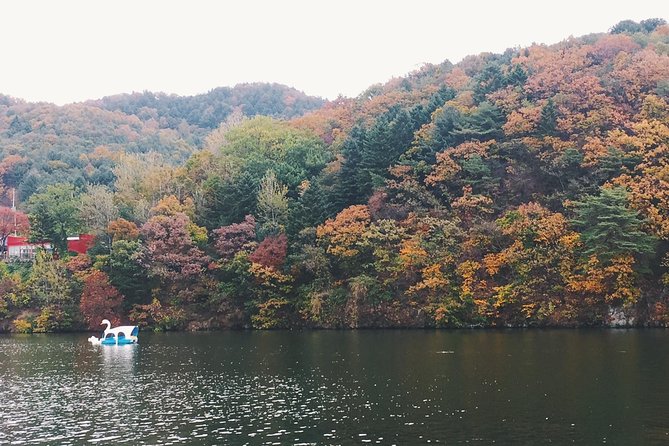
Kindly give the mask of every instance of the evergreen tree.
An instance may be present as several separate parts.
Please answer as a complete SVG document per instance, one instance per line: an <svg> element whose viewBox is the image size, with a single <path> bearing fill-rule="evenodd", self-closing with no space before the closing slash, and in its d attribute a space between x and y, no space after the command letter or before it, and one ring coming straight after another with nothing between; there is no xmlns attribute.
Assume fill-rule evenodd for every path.
<svg viewBox="0 0 669 446"><path fill-rule="evenodd" d="M335 215L336 211L332 210L332 204L328 201L328 197L323 188L318 180L314 179L308 185L301 193L297 200L292 200L289 204L288 234L292 235L298 234L302 229L310 227L316 227L327 219Z"/></svg>
<svg viewBox="0 0 669 446"><path fill-rule="evenodd" d="M438 108L443 106L447 101L453 99L456 94L453 89L445 86L442 86L437 92L433 93L427 103L423 104L422 103L412 107L409 113L411 117L413 129L417 130L424 125L430 122L432 115Z"/></svg>
<svg viewBox="0 0 669 446"><path fill-rule="evenodd" d="M435 154L445 149L445 148L454 146L458 140L455 132L463 118L462 113L454 107L450 106L446 106L434 112L434 129L429 139L421 139L413 149L410 160L414 163L424 162L431 165L435 163Z"/></svg>
<svg viewBox="0 0 669 446"><path fill-rule="evenodd" d="M486 95L504 87L504 77L499 65L496 63L488 63L480 73L475 78L475 84L473 89L474 99L477 103L480 102L485 101Z"/></svg>
<svg viewBox="0 0 669 446"><path fill-rule="evenodd" d="M32 132L32 127L29 122L25 119L18 115L15 115L11 122L9 127L6 132L7 137L12 137L18 135L26 134Z"/></svg>
<svg viewBox="0 0 669 446"><path fill-rule="evenodd" d="M387 174L387 169L398 161L400 157L409 147L413 138L412 120L408 112L398 106L394 106L386 113L379 117L375 123L368 131L363 146L361 165L364 171L359 186L361 194L367 198L371 195L373 188L382 185Z"/></svg>
<svg viewBox="0 0 669 446"><path fill-rule="evenodd" d="M581 201L575 203L576 211L576 217L572 220L572 224L581 231L581 238L583 242L585 255L596 255L603 261L607 262L616 257L632 254L642 259L653 254L655 246L655 238L642 230L643 220L639 218L639 212L627 208L627 192L621 187L615 188L601 188L599 196L587 196Z"/></svg>
<svg viewBox="0 0 669 446"><path fill-rule="evenodd" d="M30 212L31 232L31 239L35 241L44 240L50 240L58 253L62 255L67 254L67 237L74 234L78 234L82 227L79 210L80 204L73 186L69 184L55 184L45 188L43 192L33 195L28 202Z"/></svg>
<svg viewBox="0 0 669 446"><path fill-rule="evenodd" d="M210 229L242 220L245 215L254 214L256 210L256 196L258 189L259 179L247 172L243 172L233 179L227 180L215 176L205 182L205 191L206 201L200 216L201 223Z"/></svg>
<svg viewBox="0 0 669 446"><path fill-rule="evenodd" d="M537 128L537 133L542 136L555 136L557 133L557 121L559 114L557 107L552 99L548 99L541 112L541 116Z"/></svg>
<svg viewBox="0 0 669 446"><path fill-rule="evenodd" d="M665 20L661 18L651 18L643 20L638 24L647 32L650 33L654 31L657 27L662 26L667 24L666 20Z"/></svg>
<svg viewBox="0 0 669 446"><path fill-rule="evenodd" d="M508 72L505 77L504 81L506 85L523 86L527 80L528 74L522 66L518 64L514 64L512 68Z"/></svg>
<svg viewBox="0 0 669 446"><path fill-rule="evenodd" d="M147 275L146 269L139 262L139 258L141 250L141 245L139 241L133 240L118 240L113 242L111 253L104 268L108 275L110 283L118 289L125 297L123 304L124 309L126 312L131 310L133 304L147 304L150 300L150 289L153 284Z"/></svg>
<svg viewBox="0 0 669 446"><path fill-rule="evenodd" d="M365 182L365 173L362 166L363 148L366 137L366 129L361 125L357 125L351 131L349 136L343 144L341 152L344 158L342 162L340 170L337 176L337 181L334 188L334 194L333 201L336 205L337 210L342 209L352 204L358 204L363 202L364 198L360 188L360 184Z"/></svg>
<svg viewBox="0 0 669 446"><path fill-rule="evenodd" d="M458 144L471 139L482 141L486 141L491 139L495 139L502 135L502 126L505 121L505 117L499 108L488 102L483 102L473 113L466 115L458 122L454 126L452 133L455 139L454 144Z"/></svg>
<svg viewBox="0 0 669 446"><path fill-rule="evenodd" d="M476 193L491 193L499 181L492 176L491 169L479 155L475 155L464 159L460 163L462 168L463 182L473 187L473 191Z"/></svg>
<svg viewBox="0 0 669 446"><path fill-rule="evenodd" d="M643 28L640 24L632 20L624 20L619 22L611 28L610 33L613 34L629 33L631 34L643 31Z"/></svg>

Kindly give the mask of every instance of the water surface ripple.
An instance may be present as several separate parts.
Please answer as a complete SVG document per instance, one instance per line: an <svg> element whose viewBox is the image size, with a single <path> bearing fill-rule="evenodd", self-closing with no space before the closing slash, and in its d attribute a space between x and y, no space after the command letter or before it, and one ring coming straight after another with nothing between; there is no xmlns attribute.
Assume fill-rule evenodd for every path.
<svg viewBox="0 0 669 446"><path fill-rule="evenodd" d="M0 444L18 444L285 445L374 444L669 444L669 332L664 330L432 331L374 331L244 332L159 334L141 333L139 346L91 346L83 335L0 336Z"/></svg>

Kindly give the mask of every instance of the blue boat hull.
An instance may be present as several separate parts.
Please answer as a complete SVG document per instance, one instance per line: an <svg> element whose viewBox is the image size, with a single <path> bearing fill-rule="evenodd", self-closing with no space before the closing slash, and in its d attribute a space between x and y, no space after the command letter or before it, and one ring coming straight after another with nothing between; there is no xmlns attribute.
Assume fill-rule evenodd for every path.
<svg viewBox="0 0 669 446"><path fill-rule="evenodd" d="M127 345L136 343L134 341L130 339L122 338L118 339L118 343L115 338L107 338L101 341L101 345Z"/></svg>

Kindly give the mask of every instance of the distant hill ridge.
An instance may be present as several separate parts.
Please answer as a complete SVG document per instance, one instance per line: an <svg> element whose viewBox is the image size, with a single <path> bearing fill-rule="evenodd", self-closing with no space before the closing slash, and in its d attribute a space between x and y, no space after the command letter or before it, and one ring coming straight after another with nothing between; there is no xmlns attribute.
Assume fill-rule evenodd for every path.
<svg viewBox="0 0 669 446"><path fill-rule="evenodd" d="M105 157L88 157L97 148L104 148L105 152L116 153L142 154L152 152L161 154L168 164L182 162L201 146L205 136L223 122L235 110L246 116L265 115L282 119L290 119L321 107L326 100L311 96L290 87L273 83L252 83L214 89L207 93L191 96L147 92L115 95L99 99L59 106L46 102L30 102L0 94L0 160L13 156L25 160L20 163L12 162L11 173L1 167L4 187L18 187L19 195L24 200L42 185L65 181L82 186L87 183L110 185L114 182L113 161Z"/></svg>
<svg viewBox="0 0 669 446"><path fill-rule="evenodd" d="M85 101L85 104L111 111L120 111L124 113L140 116L144 113L150 113L149 109L156 111L158 117L167 119L170 123L176 123L183 119L189 124L202 128L215 129L234 109L240 109L245 116L264 115L279 118L290 119L321 107L326 102L321 98L309 96L294 88L274 83L245 83L230 87L218 87L206 93L190 96L182 96L171 94L147 92L115 95L96 100Z"/></svg>

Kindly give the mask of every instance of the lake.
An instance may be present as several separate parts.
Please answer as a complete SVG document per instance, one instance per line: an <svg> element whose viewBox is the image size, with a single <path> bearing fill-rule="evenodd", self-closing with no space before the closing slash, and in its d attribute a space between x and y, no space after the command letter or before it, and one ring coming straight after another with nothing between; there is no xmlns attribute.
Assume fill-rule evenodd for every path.
<svg viewBox="0 0 669 446"><path fill-rule="evenodd" d="M378 444L389 445L448 444L669 444L669 330L482 330L442 331L424 330L328 331L235 331L211 333L141 333L139 346L90 346L86 334L0 336L0 444L224 444L237 445Z"/></svg>

